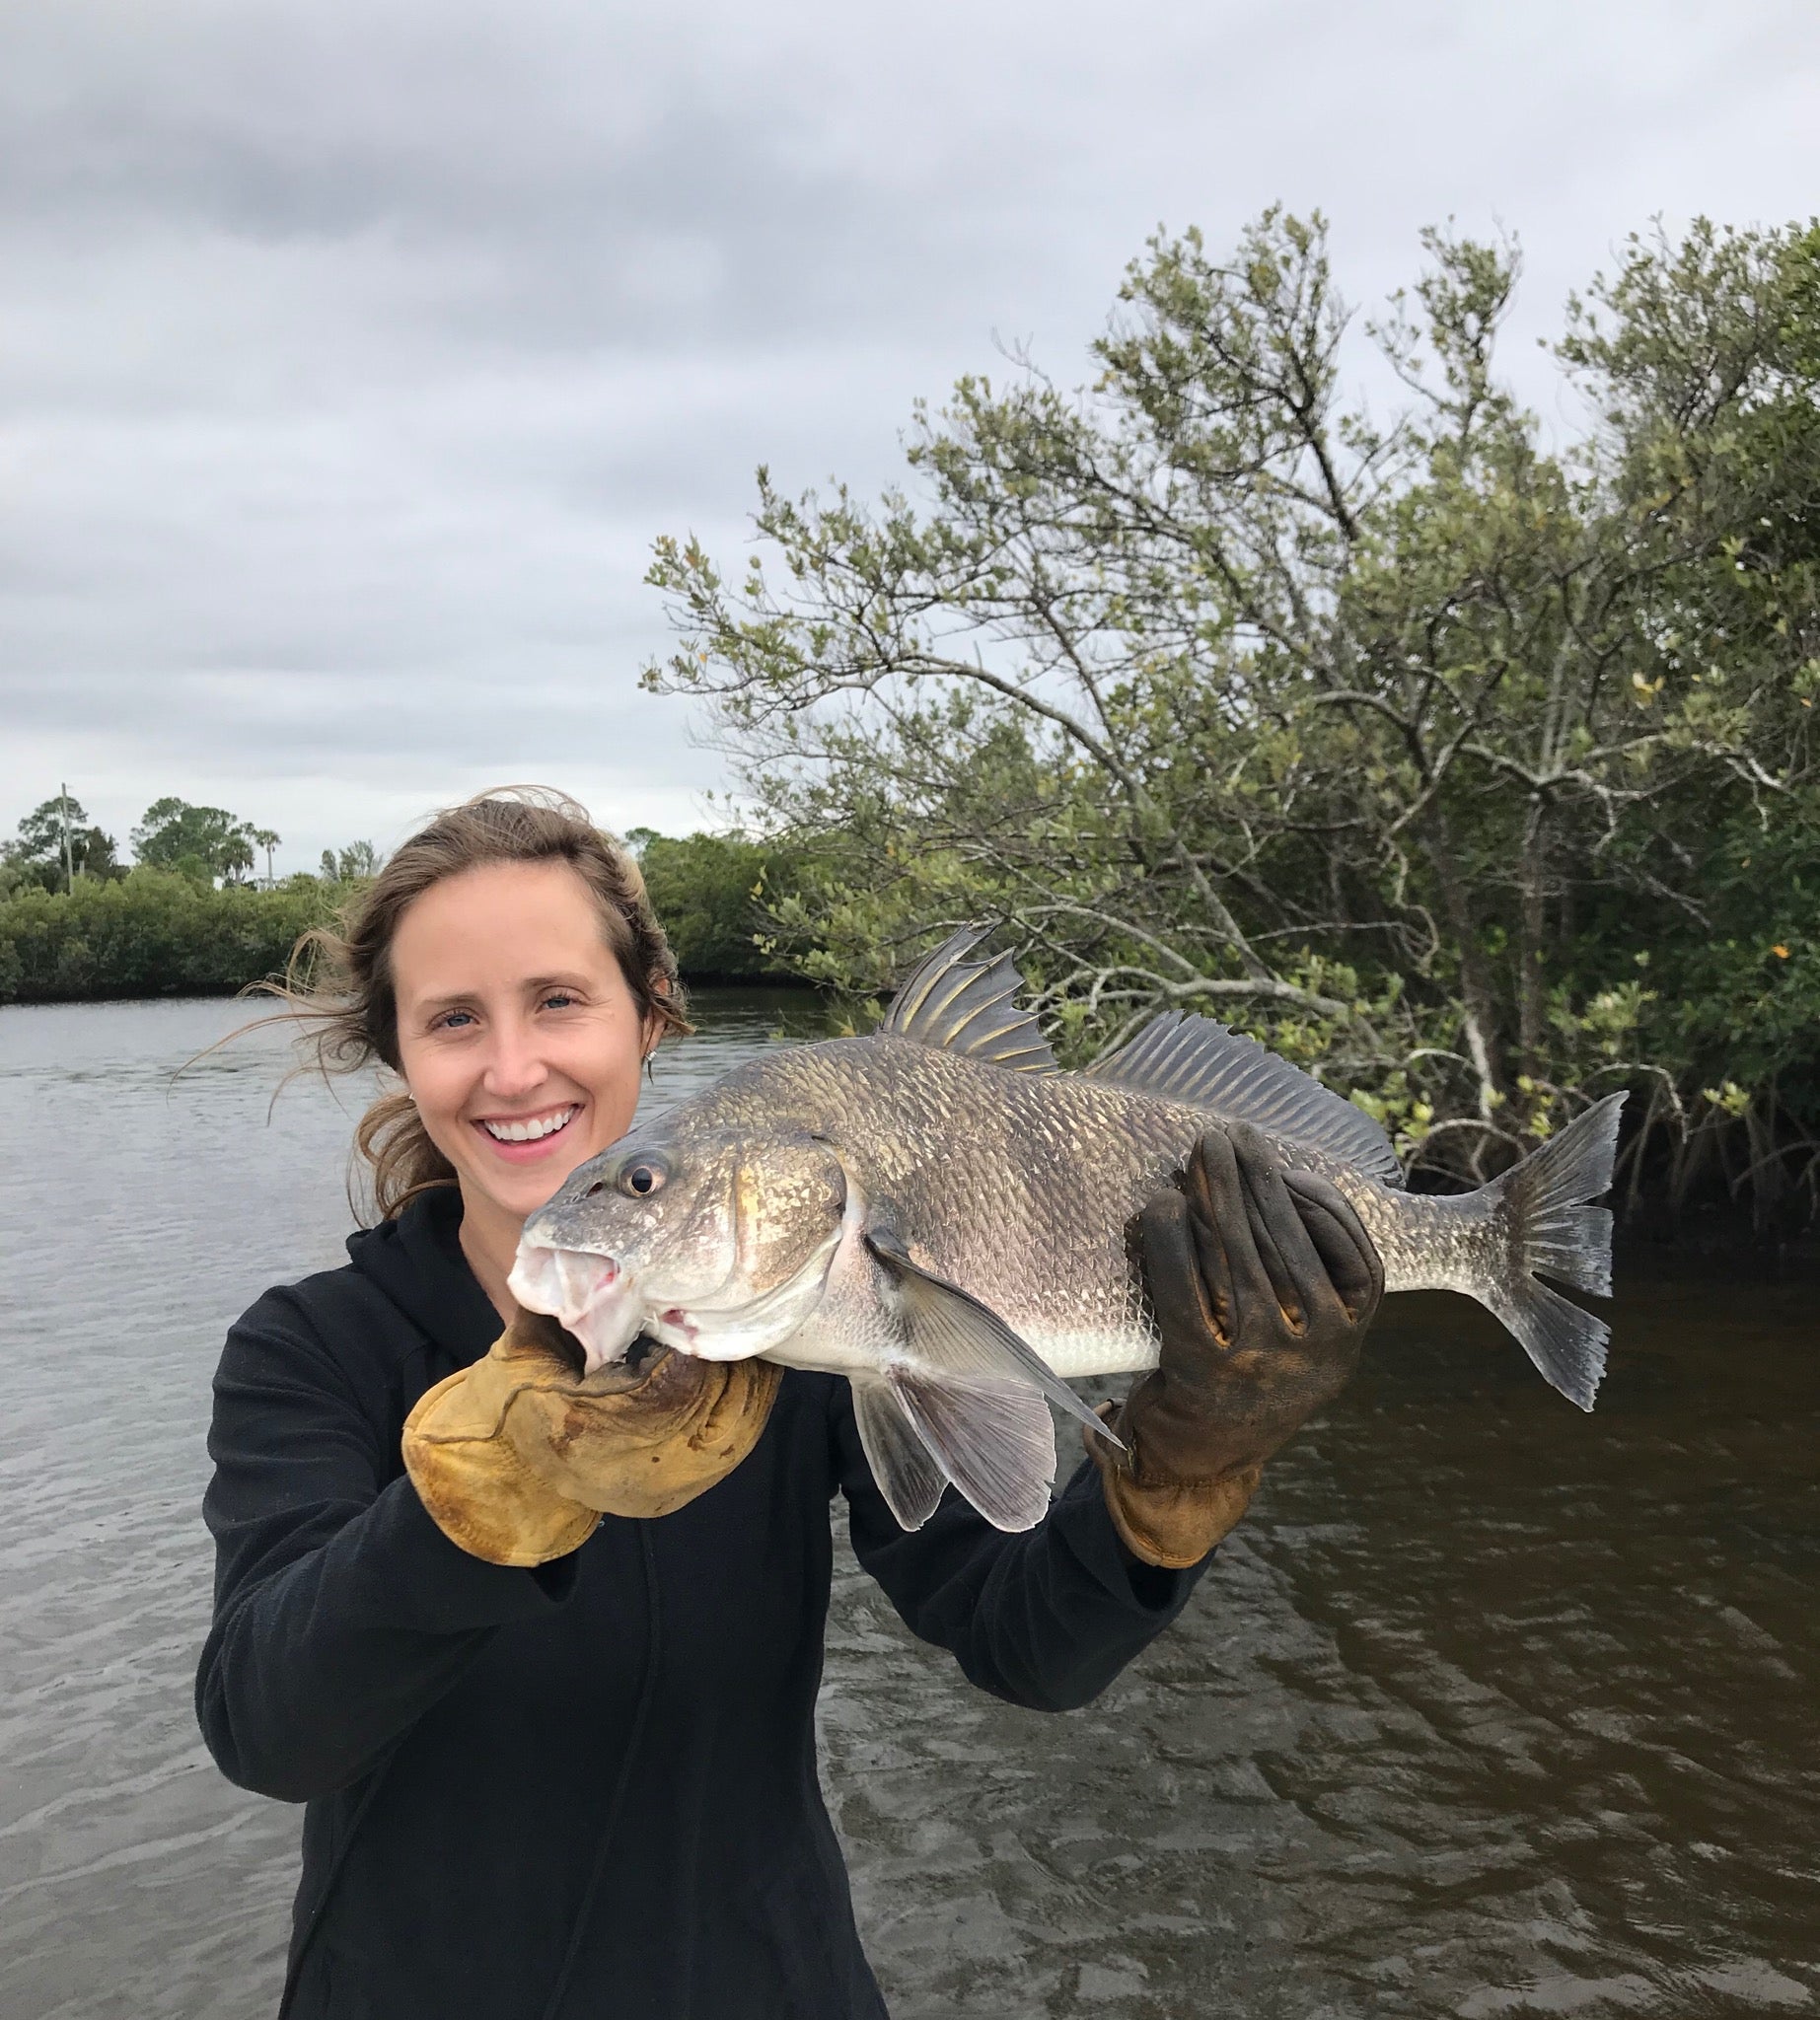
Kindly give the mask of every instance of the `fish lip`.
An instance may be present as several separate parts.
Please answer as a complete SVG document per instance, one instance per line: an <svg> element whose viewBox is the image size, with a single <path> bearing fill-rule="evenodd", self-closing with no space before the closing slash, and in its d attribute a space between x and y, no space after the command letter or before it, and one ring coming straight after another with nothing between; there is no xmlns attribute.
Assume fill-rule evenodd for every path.
<svg viewBox="0 0 1820 2020"><path fill-rule="evenodd" d="M640 1329L640 1311L631 1276L614 1259L522 1240L507 1287L525 1309L551 1316L582 1343L586 1375L621 1358Z"/></svg>

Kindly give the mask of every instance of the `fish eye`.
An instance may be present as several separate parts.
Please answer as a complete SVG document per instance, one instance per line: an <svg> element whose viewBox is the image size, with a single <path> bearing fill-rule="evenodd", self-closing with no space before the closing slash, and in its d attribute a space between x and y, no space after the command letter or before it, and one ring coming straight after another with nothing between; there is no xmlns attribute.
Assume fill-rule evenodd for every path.
<svg viewBox="0 0 1820 2020"><path fill-rule="evenodd" d="M636 1196L649 1196L662 1189L667 1175L662 1166L653 1162L642 1160L627 1167L620 1177L621 1190Z"/></svg>

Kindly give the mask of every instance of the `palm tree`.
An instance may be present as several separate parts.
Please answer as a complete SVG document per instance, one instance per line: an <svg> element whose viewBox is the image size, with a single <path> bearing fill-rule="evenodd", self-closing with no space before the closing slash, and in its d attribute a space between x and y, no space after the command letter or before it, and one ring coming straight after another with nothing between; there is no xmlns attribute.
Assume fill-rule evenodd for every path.
<svg viewBox="0 0 1820 2020"><path fill-rule="evenodd" d="M255 860L251 843L251 832L243 828L237 828L221 841L216 854L216 866L225 884L241 882L241 873L254 870Z"/></svg>
<svg viewBox="0 0 1820 2020"><path fill-rule="evenodd" d="M267 888L271 888L274 881L272 865L272 850L281 843L282 837L276 832L267 829L251 828L248 831L249 839L256 846L264 849L267 856Z"/></svg>

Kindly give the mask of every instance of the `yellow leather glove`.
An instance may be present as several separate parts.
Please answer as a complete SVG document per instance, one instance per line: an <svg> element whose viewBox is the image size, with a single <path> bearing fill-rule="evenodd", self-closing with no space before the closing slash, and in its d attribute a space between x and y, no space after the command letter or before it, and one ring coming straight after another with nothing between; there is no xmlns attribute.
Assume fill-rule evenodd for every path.
<svg viewBox="0 0 1820 2020"><path fill-rule="evenodd" d="M404 1464L422 1502L444 1533L470 1553L503 1565L534 1566L569 1552L587 1539L603 1514L657 1517L681 1507L730 1473L759 1440L781 1379L781 1369L758 1360L715 1364L656 1346L634 1366L621 1364L581 1375L579 1347L546 1316L521 1313L485 1357L427 1391L410 1412L401 1435Z"/></svg>

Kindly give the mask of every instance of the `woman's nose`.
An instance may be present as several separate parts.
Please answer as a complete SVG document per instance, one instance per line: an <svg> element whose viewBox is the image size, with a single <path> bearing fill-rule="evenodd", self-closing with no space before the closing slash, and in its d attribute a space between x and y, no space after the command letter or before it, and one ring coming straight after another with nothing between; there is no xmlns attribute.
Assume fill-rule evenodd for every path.
<svg viewBox="0 0 1820 2020"><path fill-rule="evenodd" d="M495 1025L482 1083L493 1097L506 1100L517 1099L534 1091L546 1076L546 1066L531 1032L513 1027Z"/></svg>

